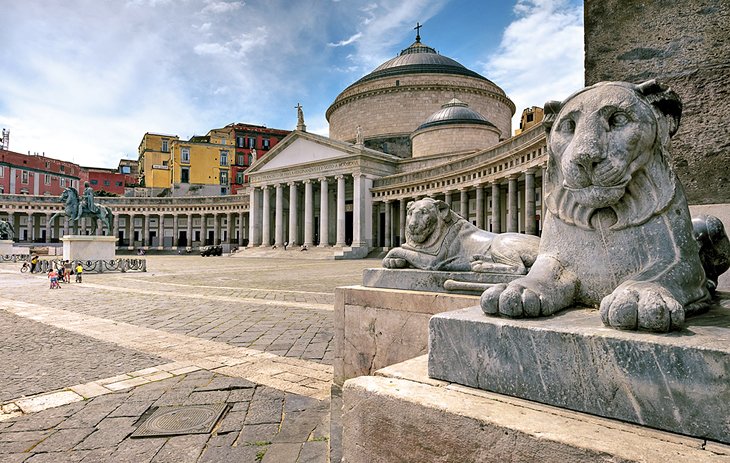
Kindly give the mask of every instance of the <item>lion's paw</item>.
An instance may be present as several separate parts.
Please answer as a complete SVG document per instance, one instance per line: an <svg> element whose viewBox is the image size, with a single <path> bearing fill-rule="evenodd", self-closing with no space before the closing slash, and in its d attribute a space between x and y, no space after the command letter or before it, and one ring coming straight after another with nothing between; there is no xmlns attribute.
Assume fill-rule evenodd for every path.
<svg viewBox="0 0 730 463"><path fill-rule="evenodd" d="M408 266L408 262L404 258L391 257L385 257L382 262L383 267L391 269L405 268Z"/></svg>
<svg viewBox="0 0 730 463"><path fill-rule="evenodd" d="M668 290L654 283L640 282L625 282L602 300L600 306L600 313L604 324L618 329L631 330L645 330L655 332L667 332L673 329L679 329L684 324L685 312L683 307L672 295Z"/></svg>
<svg viewBox="0 0 730 463"><path fill-rule="evenodd" d="M509 285L503 284L497 284L487 289L482 295L480 300L480 304L485 314L492 315L501 315L514 318L527 317L536 317L541 315L542 310L540 294L526 285L520 284L519 280L510 283Z"/></svg>

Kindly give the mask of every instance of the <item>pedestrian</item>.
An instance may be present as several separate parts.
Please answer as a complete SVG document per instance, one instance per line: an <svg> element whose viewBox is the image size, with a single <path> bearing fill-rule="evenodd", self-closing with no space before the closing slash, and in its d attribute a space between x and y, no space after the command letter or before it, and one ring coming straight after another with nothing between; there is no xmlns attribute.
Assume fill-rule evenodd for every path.
<svg viewBox="0 0 730 463"><path fill-rule="evenodd" d="M289 244L288 241L285 241L283 245L284 246L284 250L286 251Z"/></svg>
<svg viewBox="0 0 730 463"><path fill-rule="evenodd" d="M75 270L76 277L75 280L76 283L82 283L82 278L83 268L81 264L82 263L77 263Z"/></svg>
<svg viewBox="0 0 730 463"><path fill-rule="evenodd" d="M58 282L58 275L57 271L53 268L52 267L48 274L48 277L50 281L50 289L60 289L60 286Z"/></svg>
<svg viewBox="0 0 730 463"><path fill-rule="evenodd" d="M69 260L65 260L67 261L64 261L64 276L65 280L63 280L67 283L70 283L71 279L71 275L73 271L71 262Z"/></svg>
<svg viewBox="0 0 730 463"><path fill-rule="evenodd" d="M38 264L38 256L34 254L32 256L30 261L31 265L30 273L34 273Z"/></svg>
<svg viewBox="0 0 730 463"><path fill-rule="evenodd" d="M57 278L60 285L61 282L65 282L65 270L63 266L62 265L58 267L57 274Z"/></svg>

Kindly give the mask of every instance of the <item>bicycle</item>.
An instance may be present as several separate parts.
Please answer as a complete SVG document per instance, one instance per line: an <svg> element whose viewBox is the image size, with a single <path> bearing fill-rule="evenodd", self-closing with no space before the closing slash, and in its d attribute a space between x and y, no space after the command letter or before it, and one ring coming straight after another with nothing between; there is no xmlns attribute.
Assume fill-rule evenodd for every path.
<svg viewBox="0 0 730 463"><path fill-rule="evenodd" d="M28 262L24 262L20 269L21 273L26 273L30 270L31 266L32 265Z"/></svg>

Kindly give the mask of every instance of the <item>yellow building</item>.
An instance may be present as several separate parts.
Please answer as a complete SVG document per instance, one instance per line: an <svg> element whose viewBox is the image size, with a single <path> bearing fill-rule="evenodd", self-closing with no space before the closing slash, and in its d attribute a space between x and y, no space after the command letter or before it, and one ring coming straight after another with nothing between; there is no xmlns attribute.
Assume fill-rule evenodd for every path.
<svg viewBox="0 0 730 463"><path fill-rule="evenodd" d="M147 132L143 137L138 149L139 157L138 157L140 184L150 189L150 194L154 196L165 192L163 191L170 188L170 156L172 143L180 139L177 135L171 135L151 133Z"/></svg>
<svg viewBox="0 0 730 463"><path fill-rule="evenodd" d="M230 194L230 167L235 148L233 139L227 129L213 129L205 136L194 136L189 141L177 140L171 144L171 176L169 180L172 196L216 196Z"/></svg>
<svg viewBox="0 0 730 463"><path fill-rule="evenodd" d="M519 129L515 130L515 135L518 135L532 127L541 123L544 117L544 111L542 107L532 106L532 107L524 109L521 116Z"/></svg>

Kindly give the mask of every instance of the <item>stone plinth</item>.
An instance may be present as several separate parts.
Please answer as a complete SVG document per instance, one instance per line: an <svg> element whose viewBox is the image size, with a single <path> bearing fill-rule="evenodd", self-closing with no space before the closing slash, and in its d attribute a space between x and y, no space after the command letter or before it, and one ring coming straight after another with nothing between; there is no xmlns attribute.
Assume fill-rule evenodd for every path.
<svg viewBox="0 0 730 463"><path fill-rule="evenodd" d="M620 462L664 463L668 461L704 463L730 461L730 447L723 445L592 416L431 379L426 376L426 356L379 370L376 375L348 380L343 388L343 460L352 463L397 462L401 463L418 462L571 463Z"/></svg>
<svg viewBox="0 0 730 463"><path fill-rule="evenodd" d="M429 333L429 375L434 378L569 409L622 420L682 434L730 443L730 309L730 295L723 293L709 313L688 319L686 330L663 335L637 332L626 332L604 327L596 310L578 309L541 319L510 319L485 316L478 306L437 315L431 319Z"/></svg>
<svg viewBox="0 0 730 463"><path fill-rule="evenodd" d="M11 240L0 240L0 255L10 255L15 254L14 249L13 241Z"/></svg>
<svg viewBox="0 0 730 463"><path fill-rule="evenodd" d="M499 283L507 283L523 275L487 273L432 271L413 269L395 269L373 268L363 270L363 286L372 287L435 292L461 294L473 294L480 295L488 285Z"/></svg>
<svg viewBox="0 0 730 463"><path fill-rule="evenodd" d="M79 260L87 261L88 260L111 260L115 258L115 251L117 238L110 236L69 235L65 235L60 239L63 243L63 259L72 261Z"/></svg>

